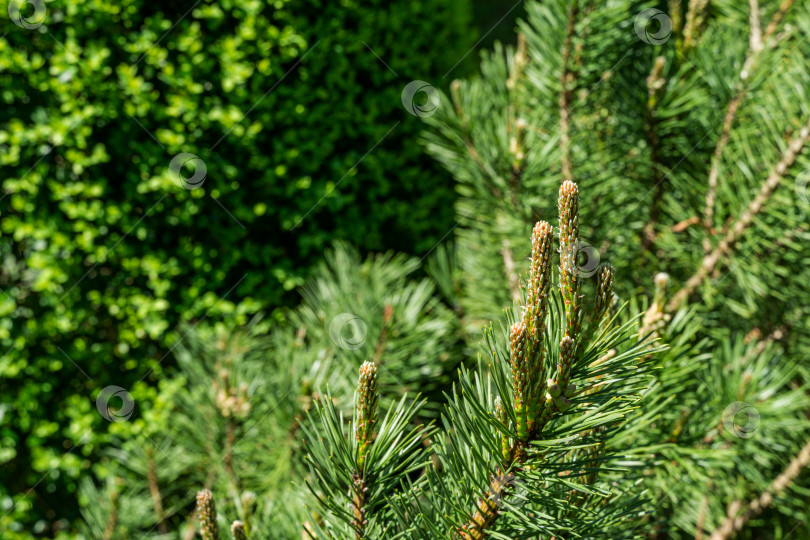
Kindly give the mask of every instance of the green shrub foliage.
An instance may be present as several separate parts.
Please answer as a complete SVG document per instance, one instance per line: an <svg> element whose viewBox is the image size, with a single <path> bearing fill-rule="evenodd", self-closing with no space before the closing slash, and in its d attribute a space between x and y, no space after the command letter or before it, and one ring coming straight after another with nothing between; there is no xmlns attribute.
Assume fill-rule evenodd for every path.
<svg viewBox="0 0 810 540"><path fill-rule="evenodd" d="M0 29L0 216L0 318L0 497L3 501L0 530L31 528L52 534L55 518L65 516L66 499L108 429L92 404L99 390L113 383L130 390L139 403L153 392L140 380L160 372L180 321L229 319L243 323L255 312L294 303L295 290L332 240L345 239L365 250L395 249L424 254L452 225L454 193L448 175L423 155L413 141L421 121L401 106L401 89L414 78L443 85L442 76L468 51L473 42L465 2L241 1L163 2L44 1L41 15L30 2L17 11L3 2ZM177 184L180 173L190 181L203 165L208 172L200 188L187 190ZM173 158L183 152L197 155L195 160L169 171Z"/></svg>

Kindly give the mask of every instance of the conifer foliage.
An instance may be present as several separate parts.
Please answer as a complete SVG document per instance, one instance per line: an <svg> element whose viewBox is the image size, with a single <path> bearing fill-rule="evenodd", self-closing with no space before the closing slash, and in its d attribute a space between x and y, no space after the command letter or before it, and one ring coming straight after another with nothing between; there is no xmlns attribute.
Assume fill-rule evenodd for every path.
<svg viewBox="0 0 810 540"><path fill-rule="evenodd" d="M653 382L620 443L656 503L638 531L680 538L710 537L715 532L747 538L809 536L810 511L799 502L810 487L798 464L810 437L807 361L810 351L807 230L810 127L810 3L790 0L703 0L638 1L545 0L527 2L516 45L501 47L483 56L480 77L454 82L435 114L425 138L428 151L448 168L460 184L455 250L461 310L469 320L491 319L514 300L527 266L518 255L520 243L536 221L553 212L551 192L560 181L574 177L589 196L581 201L580 251L593 261L608 260L614 265L617 293L645 312L639 332L669 343Z"/></svg>
<svg viewBox="0 0 810 540"><path fill-rule="evenodd" d="M491 328L486 333L486 357L474 370L462 369L449 397L439 428L411 428L412 409L401 403L375 428L376 367L369 362L360 369L354 420L348 433L328 398L317 408L306 431L317 519L308 529L314 537L333 538L337 531L353 530L357 538L407 537L479 539L492 535L504 538L534 537L538 535L593 534L597 525L604 532L616 527L615 537L623 536L618 527L639 513L630 483L609 484L620 473L612 441L624 428L627 414L637 405L642 388L651 379L646 367L660 347L638 339L635 320L623 312L609 316L614 299L612 267L602 266L588 296L577 253L579 222L577 185L567 180L560 189L558 286L553 287L554 231L549 222L537 222L531 237L531 267L524 301L507 315L508 332L502 336ZM430 435L427 450L416 442Z"/></svg>
<svg viewBox="0 0 810 540"><path fill-rule="evenodd" d="M106 538L164 538L179 526L183 538L229 530L237 538L499 538L807 538L810 449L807 242L810 63L810 5L792 1L529 0L517 44L483 56L480 77L454 83L429 122L425 146L457 179L459 197L454 243L439 247L424 262L388 254L363 260L351 249L339 245L303 292L304 303L268 338L211 337L200 327L176 350L183 377L165 385L171 420L111 453L119 463L103 485L84 484L85 498L104 502L86 510L90 531ZM208 491L194 513L194 492L208 487L221 510L216 518Z"/></svg>

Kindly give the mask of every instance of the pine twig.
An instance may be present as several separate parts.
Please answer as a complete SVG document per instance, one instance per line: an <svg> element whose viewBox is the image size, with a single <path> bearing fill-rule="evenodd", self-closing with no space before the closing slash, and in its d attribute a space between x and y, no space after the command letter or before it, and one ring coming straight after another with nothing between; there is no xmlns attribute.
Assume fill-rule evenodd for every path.
<svg viewBox="0 0 810 540"><path fill-rule="evenodd" d="M365 536L365 530L368 523L366 504L367 480L364 474L365 461L372 443L376 418L378 398L378 391L377 387L378 375L376 365L372 362L365 362L360 369L357 392L355 436L357 444L357 458L356 463L357 469L353 474L352 497L352 509L354 520L352 524L358 540Z"/></svg>
<svg viewBox="0 0 810 540"><path fill-rule="evenodd" d="M575 22L579 11L578 2L574 0L568 15L566 34L562 54L562 71L560 79L559 111L560 117L560 131L561 135L560 142L562 156L561 163L563 179L570 180L573 176L570 143L570 106L573 96L572 86L575 79L575 72L569 68L569 61L571 54L572 44L575 28Z"/></svg>
<svg viewBox="0 0 810 540"><path fill-rule="evenodd" d="M697 271L672 298L667 307L667 311L674 311L687 299L714 270L722 257L730 252L733 246L749 226L771 196L810 138L810 118L807 123L801 129L798 135L789 143L780 160L763 183L757 195L729 230L715 249L706 255Z"/></svg>
<svg viewBox="0 0 810 540"><path fill-rule="evenodd" d="M696 531L695 540L703 540L704 529L704 525L706 517L708 506L708 496L704 496L704 498L701 504L700 510L696 527Z"/></svg>
<svg viewBox="0 0 810 540"><path fill-rule="evenodd" d="M736 94L729 104L724 120L723 129L716 145L709 174L707 195L703 221L706 228L711 231L713 227L714 209L720 164L724 150L728 143L732 126L738 109L746 93L745 83L748 78L755 63L758 59L761 51L777 29L785 13L791 6L794 0L785 0L771 18L763 37L759 24L759 8L756 0L749 0L751 13L750 17L751 25L749 50L740 74L740 86Z"/></svg>
<svg viewBox="0 0 810 540"><path fill-rule="evenodd" d="M686 23L684 27L684 49L688 49L694 46L697 39L697 29L702 24L703 18L703 14L708 4L708 0L690 0L686 17Z"/></svg>
<svg viewBox="0 0 810 540"><path fill-rule="evenodd" d="M483 540L500 515L498 501L509 495L514 489L516 472L526 465L530 441L534 440L556 413L563 413L571 407L570 399L577 391L576 385L571 383L571 370L584 346L582 328L581 280L578 273L576 257L579 240L578 187L572 181L564 181L559 191L560 261L559 270L561 291L564 299L566 322L555 370L546 378L544 339L551 275L551 258L553 251L553 229L547 222L538 222L533 229L531 266L525 304L522 318L513 324L510 330L510 364L513 386L513 401L516 439L511 442L502 433L499 437L501 462L490 478L490 485L478 499L474 513L467 522L455 530L455 536L463 540ZM588 328L600 325L612 301L614 272L610 264L600 267L595 310ZM495 417L505 425L508 416L500 399L495 402Z"/></svg>
<svg viewBox="0 0 810 540"><path fill-rule="evenodd" d="M553 230L547 222L538 222L534 228L532 238L532 258L524 317L513 325L510 332L510 361L514 386L514 412L517 420L516 431L519 438L510 445L506 437L500 437L501 451L504 466L497 469L491 478L489 488L478 500L475 511L470 520L455 532L461 540L483 540L499 515L498 507L495 501L505 497L512 489L515 476L510 469L521 464L527 458L526 447L531 439L550 418L554 403L542 399L545 392L545 383L543 339L550 283ZM495 415L503 422L508 418L499 399L495 405Z"/></svg>
<svg viewBox="0 0 810 540"><path fill-rule="evenodd" d="M151 446L146 450L147 466L147 477L150 494L153 504L153 508L157 521L157 528L161 534L167 534L169 531L163 519L164 512L162 502L162 498L160 490L153 457L153 450Z"/></svg>
<svg viewBox="0 0 810 540"><path fill-rule="evenodd" d="M727 519L712 533L710 540L727 540L743 529L749 520L771 505L775 496L785 490L810 463L810 440L805 445L791 461L785 469L760 496L749 502L742 514L735 517L738 512L733 508L740 505L736 500L730 505Z"/></svg>
<svg viewBox="0 0 810 540"><path fill-rule="evenodd" d="M117 527L120 491L116 485L113 489L110 495L111 511L103 535L103 540L112 540L116 527Z"/></svg>
<svg viewBox="0 0 810 540"><path fill-rule="evenodd" d="M661 162L660 151L660 140L657 133L655 119L656 113L655 109L659 94L667 82L662 73L667 60L662 56L658 56L655 61L650 74L647 78L648 98L645 110L645 117L646 129L645 134L650 151L650 161L652 166L653 184L655 191L651 205L650 216L642 232L642 251L648 251L655 241L655 228L660 212L660 205L665 189L666 175L663 170L665 165Z"/></svg>
<svg viewBox="0 0 810 540"><path fill-rule="evenodd" d="M504 265L504 269L508 283L510 292L513 302L519 302L521 298L520 280L516 268L512 251L511 245L508 239L508 235L503 235L501 250L501 254ZM499 213L497 220L499 226L503 226L503 216Z"/></svg>

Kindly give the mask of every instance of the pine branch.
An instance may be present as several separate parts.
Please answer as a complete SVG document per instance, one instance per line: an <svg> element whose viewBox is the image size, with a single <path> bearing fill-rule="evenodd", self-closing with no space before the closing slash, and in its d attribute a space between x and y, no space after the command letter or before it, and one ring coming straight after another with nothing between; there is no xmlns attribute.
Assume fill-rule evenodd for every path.
<svg viewBox="0 0 810 540"><path fill-rule="evenodd" d="M810 441L808 441L785 469L760 496L749 502L744 512L740 515L735 517L739 503L735 501L729 508L728 517L711 535L710 540L726 540L731 538L743 529L749 520L760 513L766 508L772 504L774 497L786 489L810 463Z"/></svg>
<svg viewBox="0 0 810 540"><path fill-rule="evenodd" d="M687 50L695 46L698 38L698 29L705 18L704 13L710 0L690 0L686 18L686 23L684 27L684 49Z"/></svg>
<svg viewBox="0 0 810 540"><path fill-rule="evenodd" d="M497 503L513 492L517 473L524 470L535 470L540 462L530 462L530 441L534 441L557 413L564 413L572 406L571 399L577 392L577 386L571 383L573 369L586 347L585 341L602 322L612 302L614 271L608 264L600 268L595 309L590 321L588 334L580 335L582 322L579 268L576 259L579 242L578 188L572 181L564 181L559 193L560 255L560 289L564 299L565 325L559 344L556 368L546 380L546 353L544 346L550 284L553 229L547 222L538 222L533 230L531 268L523 317L512 325L510 331L509 361L513 391L513 412L508 415L502 401L496 398L494 417L507 426L509 418L514 418L514 433L511 445L505 434L498 435L498 445L501 462L491 475L488 488L478 499L470 519L455 530L455 536L464 540L482 540L494 526L501 511ZM589 459L600 459L605 447L599 447ZM586 476L586 481L596 481L595 470Z"/></svg>
<svg viewBox="0 0 810 540"><path fill-rule="evenodd" d="M365 461L370 449L374 432L378 399L377 380L377 369L373 362L366 362L361 366L356 405L356 416L355 437L357 445L357 457L356 461L357 469L353 475L352 481L353 498L352 507L354 518L353 525L358 539L363 539L368 521L366 514L367 510L366 506L367 480L363 474Z"/></svg>
<svg viewBox="0 0 810 540"><path fill-rule="evenodd" d="M112 540L117 525L118 519L119 503L120 491L117 486L112 491L110 496L111 510L102 539L105 540Z"/></svg>
<svg viewBox="0 0 810 540"><path fill-rule="evenodd" d="M697 272L689 278L679 291L674 295L667 307L667 311L674 311L693 293L714 270L722 257L730 252L736 242L751 224L764 205L771 196L810 138L810 119L799 131L798 135L789 143L780 160L763 183L757 195L750 203L747 208L728 231L716 248L705 256Z"/></svg>
<svg viewBox="0 0 810 540"><path fill-rule="evenodd" d="M792 6L793 0L785 0L773 16L767 27L763 38L759 24L759 8L756 0L750 0L750 31L749 50L741 71L738 91L729 104L724 120L721 135L717 142L712 160L708 181L708 188L703 222L707 230L713 231L713 217L720 163L724 150L728 143L736 113L747 91L747 82L765 44L769 42L785 13Z"/></svg>
<svg viewBox="0 0 810 540"><path fill-rule="evenodd" d="M308 421L301 426L308 450L306 458L311 474L311 481L306 482L315 502L308 504L323 520L314 519L307 524L312 538L329 538L351 534L357 539L376 538L390 530L385 511L389 498L396 497L407 475L425 466L421 441L433 431L430 425L413 425L421 404L405 405L405 398L391 405L384 417L380 419L377 414L379 400L378 369L373 362L365 362L361 367L356 389L354 413L350 434L346 434L342 419L328 393L318 409L307 413Z"/></svg>
<svg viewBox="0 0 810 540"><path fill-rule="evenodd" d="M561 162L563 179L572 179L573 173L571 156L570 129L570 108L573 95L573 89L576 73L569 65L576 20L579 12L579 5L578 0L574 0L569 11L564 44L562 52L562 72L560 78L559 111L560 117L560 132Z"/></svg>
<svg viewBox="0 0 810 540"><path fill-rule="evenodd" d="M653 176L654 193L650 208L650 216L643 230L642 245L642 250L648 251L655 241L655 227L659 217L661 200L666 187L666 175L660 155L660 142L656 128L656 105L659 94L666 84L666 80L663 75L663 70L667 60L662 56L658 56L655 61L650 74L647 79L648 98L645 113L646 130L645 135L650 151L650 160Z"/></svg>
<svg viewBox="0 0 810 540"><path fill-rule="evenodd" d="M519 302L521 299L520 280L516 270L512 249L507 235L503 235L501 254L504 264L504 270L509 286L511 296L514 302ZM503 222L502 214L498 214L498 218L499 224Z"/></svg>
<svg viewBox="0 0 810 540"><path fill-rule="evenodd" d="M153 449L151 446L146 449L147 467L147 477L150 494L153 504L153 508L157 522L157 529L163 534L168 534L168 528L163 520L164 514L162 499L159 487L153 456Z"/></svg>

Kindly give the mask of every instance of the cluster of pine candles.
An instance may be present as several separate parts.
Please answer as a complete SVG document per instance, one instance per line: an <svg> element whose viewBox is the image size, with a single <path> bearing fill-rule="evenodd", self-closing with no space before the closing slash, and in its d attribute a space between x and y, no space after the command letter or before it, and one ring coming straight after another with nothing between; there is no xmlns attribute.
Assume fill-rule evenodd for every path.
<svg viewBox="0 0 810 540"><path fill-rule="evenodd" d="M599 417L603 391L625 378L627 367L662 350L638 338L636 344L617 355L617 345L626 338L629 325L615 325L618 315L614 292L614 268L604 263L596 270L596 294L585 310L579 229L579 195L576 183L565 181L559 189L559 296L555 305L552 290L554 227L542 220L534 226L531 242L531 264L525 300L518 309L519 317L510 327L507 351L491 349L490 373L481 368L475 377L490 377L497 388L490 413L484 419L497 435L485 442L498 450L486 459L491 467L487 489L483 490L465 522L446 530L453 537L468 540L484 539L509 507L503 506L518 485L531 487L532 477L518 478L547 468L554 459L552 449L536 443L555 436L546 429L551 421L590 406L589 415ZM418 442L438 434L434 426L410 426L413 408L406 411L392 406L383 419L379 418L378 368L373 361L362 364L355 394L354 419L347 430L327 391L303 428L310 451L312 506L321 523L306 522L304 535L315 538L332 536L330 519L344 522L357 539L377 537L395 528L384 525L369 526L373 516L390 512L390 486L399 485L405 498L436 494L435 485L410 483L409 475L420 468L431 469L422 475L443 474L443 467L429 466ZM577 448L563 452L566 471L557 471L555 476L583 487L596 483L605 455L605 433L615 421L616 411L604 415L576 437L582 442ZM205 489L198 494L196 507L204 540L220 540L211 492ZM591 503L588 490L568 489L563 498L573 508ZM234 539L246 538L244 526L239 520L232 525ZM401 514L406 521L420 501L405 502ZM468 384L470 373L462 368L460 385ZM387 477L382 500L378 486L382 475ZM452 425L454 404L451 399L446 420ZM547 487L548 477L536 485ZM493 370L493 361L502 369Z"/></svg>

